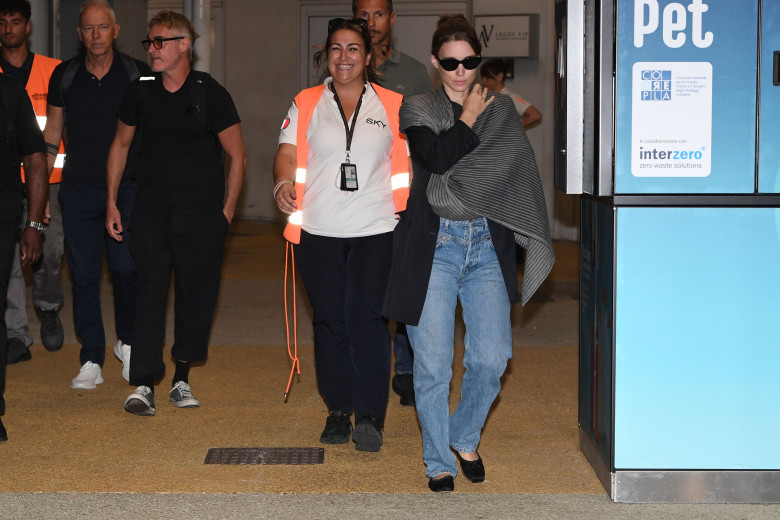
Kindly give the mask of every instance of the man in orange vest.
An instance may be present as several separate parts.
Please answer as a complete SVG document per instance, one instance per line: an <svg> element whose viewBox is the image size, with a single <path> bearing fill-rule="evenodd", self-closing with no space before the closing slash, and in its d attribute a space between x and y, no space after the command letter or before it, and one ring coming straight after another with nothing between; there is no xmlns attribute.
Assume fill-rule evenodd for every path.
<svg viewBox="0 0 780 520"><path fill-rule="evenodd" d="M30 20L31 6L28 0L0 0L0 40L2 47L0 58L0 71L12 77L19 86L27 90L41 129L45 126L48 85L51 73L61 61L30 52L28 45L28 38L31 28ZM61 259L63 252L63 228L58 196L64 148L60 142L59 150L53 149L49 153L58 155L55 167L49 178L49 205L44 221L47 225L46 239L41 260L34 266L33 287L34 305L41 321L41 341L48 351L57 351L63 346L64 334L58 311L63 302L63 295L60 281ZM26 287L20 262L19 243L17 244L8 284L6 313L8 364L28 360L32 357L29 348L33 342L27 314ZM27 211L26 199L20 220L22 224ZM22 169L22 182L26 178Z"/></svg>

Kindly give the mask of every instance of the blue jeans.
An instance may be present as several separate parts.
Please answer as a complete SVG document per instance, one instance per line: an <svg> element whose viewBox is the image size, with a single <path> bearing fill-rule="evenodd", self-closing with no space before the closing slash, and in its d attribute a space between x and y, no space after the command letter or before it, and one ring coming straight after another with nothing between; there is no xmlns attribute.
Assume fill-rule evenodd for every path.
<svg viewBox="0 0 780 520"><path fill-rule="evenodd" d="M512 354L510 303L486 219L482 218L471 221L452 221L442 218L425 302L419 324L415 326L406 325L414 353L414 382L418 418L422 430L424 459L428 478L444 473L457 474L456 460L451 448L463 453L476 452L487 415L500 389L500 379ZM449 415L449 390L452 373L455 312L458 299L461 303L466 330L464 364L466 369L461 386L461 398L453 414Z"/></svg>
<svg viewBox="0 0 780 520"><path fill-rule="evenodd" d="M395 373L400 375L413 373L413 353L406 330L406 325L397 321L396 326L396 330L393 341L393 348L395 353L396 359L394 366Z"/></svg>

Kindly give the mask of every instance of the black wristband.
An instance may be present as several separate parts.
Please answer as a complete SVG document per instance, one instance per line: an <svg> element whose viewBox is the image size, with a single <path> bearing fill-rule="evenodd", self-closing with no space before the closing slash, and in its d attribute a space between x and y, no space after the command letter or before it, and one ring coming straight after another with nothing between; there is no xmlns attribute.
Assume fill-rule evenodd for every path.
<svg viewBox="0 0 780 520"><path fill-rule="evenodd" d="M59 150L59 146L51 143L48 143L47 141L46 145L47 149L47 153L50 155L57 155Z"/></svg>

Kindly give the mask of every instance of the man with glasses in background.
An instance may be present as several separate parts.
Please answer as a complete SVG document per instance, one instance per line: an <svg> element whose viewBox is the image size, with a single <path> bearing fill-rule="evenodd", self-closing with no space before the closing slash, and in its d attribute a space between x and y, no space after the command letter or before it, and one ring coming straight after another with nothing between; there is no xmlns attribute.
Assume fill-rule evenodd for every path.
<svg viewBox="0 0 780 520"><path fill-rule="evenodd" d="M198 35L187 17L170 10L163 10L150 20L147 39L141 42L147 51L154 74L132 82L119 109L119 119L107 162L108 204L105 225L112 238L120 241L129 216L118 203L117 194L134 137L138 133L140 152L137 174L138 191L131 223L133 232L131 247L138 277L137 288L138 300L130 361L130 381L138 387L125 400L124 409L130 413L145 416L155 415L154 386L165 372L163 349L165 339L167 299L172 275L174 279L175 302L174 342L170 352L176 365L168 400L177 408L198 408L201 402L193 396L189 383L190 365L206 361L212 319L217 301L225 239L235 212L246 169L246 158L239 115L229 93L208 74L191 69L192 47Z"/></svg>
<svg viewBox="0 0 780 520"><path fill-rule="evenodd" d="M135 308L135 292L136 276L127 240L119 241L107 238L104 227L106 210L106 164L109 148L116 129L117 112L126 89L132 79L150 71L147 65L115 50L113 44L120 30L114 11L106 0L87 0L82 4L77 31L85 50L75 57L60 64L53 72L48 89L47 123L43 133L48 146L55 146L65 133L67 158L64 166L59 197L61 205L68 260L73 286L73 306L75 330L82 343L80 355L81 369L70 385L75 389L92 389L103 382L101 368L105 360L106 338L101 312L100 289L104 251L113 287L115 321L117 338L113 353L123 362L122 376L129 381L129 359ZM117 202L128 221L135 197L134 162L129 161L121 182ZM54 157L49 154L49 169L53 166Z"/></svg>

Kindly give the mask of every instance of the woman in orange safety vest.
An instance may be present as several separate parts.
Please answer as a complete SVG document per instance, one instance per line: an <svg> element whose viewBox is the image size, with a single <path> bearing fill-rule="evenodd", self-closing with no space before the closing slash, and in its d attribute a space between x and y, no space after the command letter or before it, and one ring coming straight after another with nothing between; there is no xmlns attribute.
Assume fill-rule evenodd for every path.
<svg viewBox="0 0 780 520"><path fill-rule="evenodd" d="M365 20L336 18L329 22L327 43L315 57L315 65L326 59L330 76L323 84L298 93L283 123L274 164L274 198L280 210L290 216L283 236L293 244L293 253L313 311L315 362L318 386L329 412L320 442L339 445L353 440L358 451L378 451L383 442L382 432L388 398L390 370L390 333L381 313L392 257L392 232L397 222L396 213L405 209L410 175L408 148L399 131L398 111L403 97L370 81L376 74L371 65L371 41ZM350 416L355 413L354 431Z"/></svg>

